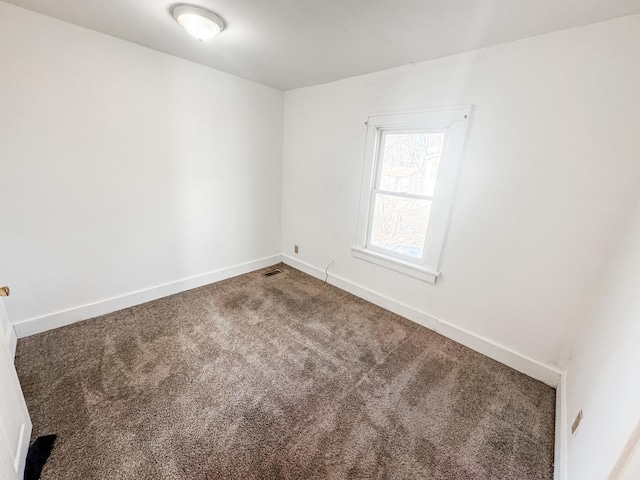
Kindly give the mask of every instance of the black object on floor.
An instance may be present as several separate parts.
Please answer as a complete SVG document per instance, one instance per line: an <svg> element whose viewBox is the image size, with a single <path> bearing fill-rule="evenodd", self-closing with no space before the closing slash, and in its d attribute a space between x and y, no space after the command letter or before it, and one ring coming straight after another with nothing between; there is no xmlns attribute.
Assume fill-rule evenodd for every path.
<svg viewBox="0 0 640 480"><path fill-rule="evenodd" d="M38 480L46 462L52 452L56 438L55 434L38 437L29 448L26 461L24 480Z"/></svg>

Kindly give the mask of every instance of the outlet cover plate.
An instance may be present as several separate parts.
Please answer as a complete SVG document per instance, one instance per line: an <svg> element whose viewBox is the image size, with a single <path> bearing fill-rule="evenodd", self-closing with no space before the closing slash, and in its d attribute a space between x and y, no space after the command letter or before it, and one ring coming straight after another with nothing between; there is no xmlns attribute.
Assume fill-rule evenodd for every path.
<svg viewBox="0 0 640 480"><path fill-rule="evenodd" d="M583 413L581 409L577 415L572 425L571 430L572 436L574 436L583 417Z"/></svg>

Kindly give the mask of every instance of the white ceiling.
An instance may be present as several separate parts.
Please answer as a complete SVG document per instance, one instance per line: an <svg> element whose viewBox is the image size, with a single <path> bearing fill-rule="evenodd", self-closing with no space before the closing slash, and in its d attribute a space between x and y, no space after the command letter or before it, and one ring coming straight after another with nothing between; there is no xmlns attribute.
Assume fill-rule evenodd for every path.
<svg viewBox="0 0 640 480"><path fill-rule="evenodd" d="M211 10L225 19L227 28L210 42L199 42L188 35L170 15L171 0L8 0L13 4L252 80L284 90L302 86L314 85L352 76L471 50L487 46L636 13L640 13L640 0L243 0L186 0Z"/></svg>

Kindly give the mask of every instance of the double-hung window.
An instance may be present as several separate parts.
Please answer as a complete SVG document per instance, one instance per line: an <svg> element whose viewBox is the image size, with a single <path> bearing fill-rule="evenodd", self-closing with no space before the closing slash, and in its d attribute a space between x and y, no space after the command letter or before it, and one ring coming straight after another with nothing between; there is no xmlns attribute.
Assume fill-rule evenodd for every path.
<svg viewBox="0 0 640 480"><path fill-rule="evenodd" d="M472 107L464 106L434 109L418 112L369 116L367 123L367 134L357 241L352 253L358 258L434 283L439 274L439 264L452 204Z"/></svg>

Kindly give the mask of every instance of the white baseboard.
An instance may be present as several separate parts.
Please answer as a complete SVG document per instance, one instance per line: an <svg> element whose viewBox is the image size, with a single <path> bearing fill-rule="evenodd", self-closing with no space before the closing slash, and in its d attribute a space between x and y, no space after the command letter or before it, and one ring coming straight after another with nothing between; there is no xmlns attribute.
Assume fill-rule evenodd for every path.
<svg viewBox="0 0 640 480"><path fill-rule="evenodd" d="M558 386L561 376L561 370L557 367L540 362L512 350L504 346L419 310L397 301L389 297L356 284L339 276L329 273L328 278L328 283L393 312L428 328L512 368L553 387ZM325 271L287 255L283 254L282 261L286 264L303 272L323 280L326 276Z"/></svg>
<svg viewBox="0 0 640 480"><path fill-rule="evenodd" d="M568 434L566 414L566 374L562 373L556 391L556 407L555 430L554 468L554 480L568 480L567 463L567 448Z"/></svg>
<svg viewBox="0 0 640 480"><path fill-rule="evenodd" d="M379 293L356 284L339 276L329 273L328 283L415 322L529 376L556 388L556 412L554 480L567 480L566 454L567 450L566 394L566 376L555 366L544 364L480 336ZM324 280L326 271L286 255L275 255L268 257L128 294L63 311L14 323L8 334L10 350L15 354L17 338L25 337L161 298L170 295L237 276L281 262L317 278Z"/></svg>
<svg viewBox="0 0 640 480"><path fill-rule="evenodd" d="M275 264L281 261L316 278L325 279L325 271L287 255L274 255L268 257L147 289L62 311L14 323L13 337L21 338L68 325L184 291L240 275ZM426 327L529 376L554 387L558 386L562 373L557 367L539 362L483 337L453 325L450 323L379 293L356 284L339 276L329 273L328 282L335 286ZM9 342L15 352L15 339Z"/></svg>
<svg viewBox="0 0 640 480"><path fill-rule="evenodd" d="M282 256L278 254L226 268L147 289L58 312L14 323L15 334L21 338L64 326L144 303L184 291L192 289L254 271L280 262Z"/></svg>

